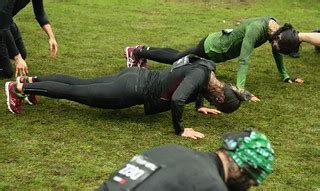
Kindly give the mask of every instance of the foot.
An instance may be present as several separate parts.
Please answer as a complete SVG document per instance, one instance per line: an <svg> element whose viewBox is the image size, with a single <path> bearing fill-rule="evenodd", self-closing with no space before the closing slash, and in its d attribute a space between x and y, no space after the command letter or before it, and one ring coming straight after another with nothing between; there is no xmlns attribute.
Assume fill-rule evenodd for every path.
<svg viewBox="0 0 320 191"><path fill-rule="evenodd" d="M22 112L22 106L21 108L23 98L17 95L14 90L15 86L15 83L13 82L6 82L5 86L5 90L7 99L7 102L8 110L13 113L18 114Z"/></svg>
<svg viewBox="0 0 320 191"><path fill-rule="evenodd" d="M16 82L19 83L28 83L28 76L19 76L16 78Z"/></svg>
<svg viewBox="0 0 320 191"><path fill-rule="evenodd" d="M26 96L24 100L29 104L32 105L36 105L38 102L38 100L34 94L30 94ZM28 76L19 76L16 78L16 82L19 83L29 83Z"/></svg>
<svg viewBox="0 0 320 191"><path fill-rule="evenodd" d="M148 68L147 61L147 59L145 58L140 58L139 61L138 67L141 67ZM146 46L142 45L138 45L137 44L136 49L140 49L140 50L144 48Z"/></svg>
<svg viewBox="0 0 320 191"><path fill-rule="evenodd" d="M124 51L125 56L127 59L127 66L128 68L133 67L137 67L139 63L139 59L134 56L133 52L135 48L136 47L126 47Z"/></svg>

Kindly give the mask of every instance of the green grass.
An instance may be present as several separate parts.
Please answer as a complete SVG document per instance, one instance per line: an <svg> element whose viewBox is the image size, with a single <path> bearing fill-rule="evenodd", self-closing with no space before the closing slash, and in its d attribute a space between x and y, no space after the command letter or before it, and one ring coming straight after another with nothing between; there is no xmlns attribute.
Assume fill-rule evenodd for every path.
<svg viewBox="0 0 320 191"><path fill-rule="evenodd" d="M122 110L104 110L92 108L68 101L42 98L40 104L35 107L24 105L24 113L20 115L13 115L7 111L4 93L4 80L0 80L0 98L2 105L0 109L0 190L81 189L93 189L98 187L112 172L137 153L160 144L173 143L184 145L200 151L210 152L218 148L221 142L220 138L225 132L252 128L265 132L272 142L276 153L275 171L257 190L320 190L320 121L319 100L320 78L319 55L315 54L311 45L303 44L300 59L285 58L286 65L290 73L304 79L305 83L301 85L294 84L290 85L280 81L268 44L255 50L251 58L246 88L261 98L260 103L246 103L234 114L209 117L194 113L193 104L187 106L184 118L186 127L192 127L206 135L204 139L195 141L175 136L171 124L171 116L169 112L144 117L142 105ZM15 18L22 32L28 52L28 62L31 75L42 75L62 73L85 78L110 74L125 68L125 61L122 55L123 48L129 45L144 44L162 47L172 47L182 50L193 45L210 32L218 31L224 28L236 27L237 22L245 18L257 16L270 15L279 19L282 23L291 22L299 31L310 31L320 26L320 0L273 0L267 1L259 0L240 3L233 1L187 0L93 0L46 0L45 5L59 44L59 56L55 60L49 57L46 36L36 23L30 5ZM237 58L218 66L218 76L226 82L235 82L237 67ZM151 63L151 68L160 69L167 66Z"/></svg>

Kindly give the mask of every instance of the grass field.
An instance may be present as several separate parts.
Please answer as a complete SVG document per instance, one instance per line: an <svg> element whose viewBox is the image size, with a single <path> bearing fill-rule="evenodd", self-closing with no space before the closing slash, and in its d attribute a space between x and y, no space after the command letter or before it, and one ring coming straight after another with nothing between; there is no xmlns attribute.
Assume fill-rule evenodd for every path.
<svg viewBox="0 0 320 191"><path fill-rule="evenodd" d="M209 152L218 148L221 142L220 138L225 132L253 128L265 133L272 141L276 154L275 171L257 190L320 190L320 110L319 94L320 90L320 55L315 54L312 45L302 44L300 59L285 58L285 62L290 74L303 78L306 82L302 85L282 83L280 79L270 51L270 47L267 43L255 50L250 60L250 65L246 88L261 98L261 103L246 103L236 112L230 115L202 116L194 111L193 104L188 105L184 115L185 127L191 127L207 135L204 139L195 141L175 136L172 128L170 111L152 116L144 116L142 106L117 111L96 109L68 101L42 98L37 106L24 105L22 115L13 115L7 111L4 93L4 80L0 80L0 98L2 106L0 110L0 190L34 190L95 189L116 169L135 154L147 149L161 144L176 143L201 151ZM129 45L143 44L161 47L171 47L183 50L193 45L210 32L218 31L222 29L235 27L243 18L268 15L276 17L281 23L290 22L300 31L310 31L320 26L320 0L250 0L250 2L199 0L45 0L45 6L60 46L58 58L51 59L48 52L46 36L36 23L30 5L15 17L24 38L28 53L28 62L31 75L64 74L86 78L115 73L126 67L122 53L123 48ZM235 82L237 67L237 59L218 65L218 76L226 82ZM168 66L150 63L151 69L160 69Z"/></svg>

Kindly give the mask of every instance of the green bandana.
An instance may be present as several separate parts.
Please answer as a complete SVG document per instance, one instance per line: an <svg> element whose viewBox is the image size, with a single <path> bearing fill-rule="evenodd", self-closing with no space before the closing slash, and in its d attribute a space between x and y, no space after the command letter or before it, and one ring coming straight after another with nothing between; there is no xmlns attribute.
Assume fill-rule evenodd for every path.
<svg viewBox="0 0 320 191"><path fill-rule="evenodd" d="M249 177L256 181L257 184L259 184L273 171L274 152L269 141L265 135L261 133L252 130L249 136L235 138L235 137L228 138L228 136L224 141L225 145L227 145L227 151L229 155L238 165L242 169L247 173Z"/></svg>

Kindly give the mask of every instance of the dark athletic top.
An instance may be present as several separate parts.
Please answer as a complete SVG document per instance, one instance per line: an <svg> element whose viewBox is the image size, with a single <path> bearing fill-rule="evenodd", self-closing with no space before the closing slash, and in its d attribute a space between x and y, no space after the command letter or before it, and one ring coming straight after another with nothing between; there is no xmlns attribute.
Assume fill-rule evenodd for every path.
<svg viewBox="0 0 320 191"><path fill-rule="evenodd" d="M189 62L189 57L183 57L183 58L174 63L171 67L161 71L150 71L147 82L148 84L145 91L145 102L144 104L145 114L153 114L165 111L171 110L174 129L176 134L180 135L183 131L182 117L185 104L192 102L196 102L196 108L200 108L203 103L203 94L207 87L210 79L211 72L215 70L215 64L211 61L205 59L195 58L191 58Z"/></svg>
<svg viewBox="0 0 320 191"><path fill-rule="evenodd" d="M154 148L139 155L127 163L121 168L113 174L110 177L99 189L100 190L118 191L122 190L147 191L226 191L228 190L224 182L224 172L222 163L219 157L214 153L204 153L196 151L177 145L167 145Z"/></svg>
<svg viewBox="0 0 320 191"><path fill-rule="evenodd" d="M10 52L15 55L16 55L20 54L15 44L14 38L13 37L10 31L10 25L13 24L13 17L31 1L29 0L0 0L0 35L6 43L7 46L9 51ZM43 7L43 0L32 0L32 3L34 12L36 19L41 27L44 25L49 23L48 19Z"/></svg>

